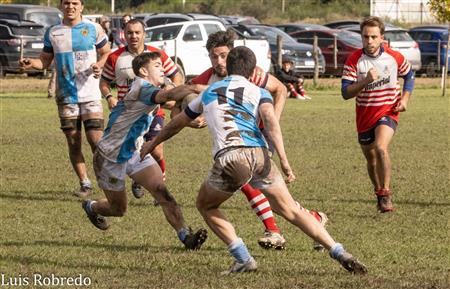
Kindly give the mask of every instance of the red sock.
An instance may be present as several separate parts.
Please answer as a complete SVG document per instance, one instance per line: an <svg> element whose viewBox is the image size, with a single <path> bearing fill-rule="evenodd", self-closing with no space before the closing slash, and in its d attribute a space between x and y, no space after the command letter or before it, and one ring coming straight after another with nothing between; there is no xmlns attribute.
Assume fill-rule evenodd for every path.
<svg viewBox="0 0 450 289"><path fill-rule="evenodd" d="M159 165L161 170L164 176L166 169L166 163L164 159L162 159L158 161L158 165Z"/></svg>
<svg viewBox="0 0 450 289"><path fill-rule="evenodd" d="M245 184L241 189L247 198L252 208L257 215L262 221L264 225L266 230L271 232L280 233L280 230L276 224L272 211L271 207L267 199L260 190L255 189L248 184Z"/></svg>
<svg viewBox="0 0 450 289"><path fill-rule="evenodd" d="M299 97L299 95L295 89L295 88L292 84L288 83L287 85L289 90L290 90L291 94L291 96L296 98L298 95Z"/></svg>
<svg viewBox="0 0 450 289"><path fill-rule="evenodd" d="M317 221L321 222L321 217L318 213L318 212L313 210L309 210L303 207L297 202L296 202L300 209L307 212L313 216Z"/></svg>

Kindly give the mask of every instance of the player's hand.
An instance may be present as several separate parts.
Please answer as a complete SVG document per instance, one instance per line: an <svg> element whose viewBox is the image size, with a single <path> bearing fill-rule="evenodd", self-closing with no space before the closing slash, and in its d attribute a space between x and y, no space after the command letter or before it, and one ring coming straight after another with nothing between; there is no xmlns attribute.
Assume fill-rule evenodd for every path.
<svg viewBox="0 0 450 289"><path fill-rule="evenodd" d="M406 101L402 100L400 100L397 104L394 109L394 112L403 112L407 110L407 105Z"/></svg>
<svg viewBox="0 0 450 289"><path fill-rule="evenodd" d="M199 129L203 128L207 126L207 124L204 117L202 116L200 116L190 122L189 126L192 128Z"/></svg>
<svg viewBox="0 0 450 289"><path fill-rule="evenodd" d="M154 150L155 146L153 141L148 141L143 144L141 150L140 149L140 154L141 162L145 157L146 155L150 153Z"/></svg>
<svg viewBox="0 0 450 289"><path fill-rule="evenodd" d="M116 98L112 96L107 99L108 105L109 110L111 110L116 106L118 101L117 98Z"/></svg>
<svg viewBox="0 0 450 289"><path fill-rule="evenodd" d="M280 160L281 168L286 177L285 181L286 183L290 183L294 181L296 178L290 166L288 161L286 160Z"/></svg>
<svg viewBox="0 0 450 289"><path fill-rule="evenodd" d="M94 76L94 78L100 78L102 69L97 63L95 63L91 65L92 72Z"/></svg>
<svg viewBox="0 0 450 289"><path fill-rule="evenodd" d="M366 80L367 80L369 84L370 83L378 79L379 75L378 77L378 73L376 69L377 68L372 67L372 69L371 67L367 73Z"/></svg>
<svg viewBox="0 0 450 289"><path fill-rule="evenodd" d="M31 59L27 58L22 58L24 59L20 59L19 62L20 67L24 69L31 69L32 67L32 63Z"/></svg>

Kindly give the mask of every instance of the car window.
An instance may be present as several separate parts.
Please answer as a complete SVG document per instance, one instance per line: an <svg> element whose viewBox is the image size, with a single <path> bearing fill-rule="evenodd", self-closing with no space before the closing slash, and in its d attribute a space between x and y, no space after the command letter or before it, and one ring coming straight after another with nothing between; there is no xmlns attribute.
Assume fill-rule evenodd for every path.
<svg viewBox="0 0 450 289"><path fill-rule="evenodd" d="M398 41L413 41L413 40L409 34L405 31L385 31L384 38L386 40L395 42Z"/></svg>
<svg viewBox="0 0 450 289"><path fill-rule="evenodd" d="M296 27L292 27L288 26L289 27L285 27L284 31L287 33L289 33L294 32L298 30Z"/></svg>
<svg viewBox="0 0 450 289"><path fill-rule="evenodd" d="M158 28L150 29L146 31L147 35L145 40L148 42L149 41L159 41L170 40L176 38L180 31L182 27L182 25L175 25L173 26L160 27Z"/></svg>
<svg viewBox="0 0 450 289"><path fill-rule="evenodd" d="M314 33L310 32L303 32L305 33L297 34L296 38L300 43L313 44L313 41Z"/></svg>
<svg viewBox="0 0 450 289"><path fill-rule="evenodd" d="M258 35L265 36L270 44L275 45L276 45L277 41L277 37L279 34L282 38L283 43L295 43L295 40L287 34L286 33L279 29L269 27L261 26L253 26L249 29L256 35Z"/></svg>
<svg viewBox="0 0 450 289"><path fill-rule="evenodd" d="M157 17L155 18L151 18L146 21L146 26L149 27L157 26L172 23L185 21L188 20L184 18L170 17Z"/></svg>
<svg viewBox="0 0 450 289"><path fill-rule="evenodd" d="M205 29L208 36L209 36L209 35L222 30L219 25L215 24L204 24Z"/></svg>
<svg viewBox="0 0 450 289"><path fill-rule="evenodd" d="M352 46L357 47L362 47L362 40L360 35L356 33L347 31L341 31L337 33L337 39Z"/></svg>
<svg viewBox="0 0 450 289"><path fill-rule="evenodd" d="M188 41L200 41L203 39L202 36L200 28L198 24L193 24L195 25L190 25L185 31L183 38L183 40Z"/></svg>
<svg viewBox="0 0 450 289"><path fill-rule="evenodd" d="M61 23L62 18L60 14L56 13L42 12L33 12L28 14L28 20L38 23L44 26L45 27L47 27Z"/></svg>
<svg viewBox="0 0 450 289"><path fill-rule="evenodd" d="M0 19L8 19L15 20L19 21L20 19L19 15L15 13L0 13Z"/></svg>
<svg viewBox="0 0 450 289"><path fill-rule="evenodd" d="M12 34L16 35L31 36L43 36L45 32L45 30L43 27L39 26L28 26L24 27L10 27Z"/></svg>
<svg viewBox="0 0 450 289"><path fill-rule="evenodd" d="M334 45L334 37L328 34L324 33L316 33L316 34L318 38L318 46L321 47L329 47Z"/></svg>
<svg viewBox="0 0 450 289"><path fill-rule="evenodd" d="M0 29L0 39L9 39L11 38L8 28L6 26L2 26L1 24Z"/></svg>

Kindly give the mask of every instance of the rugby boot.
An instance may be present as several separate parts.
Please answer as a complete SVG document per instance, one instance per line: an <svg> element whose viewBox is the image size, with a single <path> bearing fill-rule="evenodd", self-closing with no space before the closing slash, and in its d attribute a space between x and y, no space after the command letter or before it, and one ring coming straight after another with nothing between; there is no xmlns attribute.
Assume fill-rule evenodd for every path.
<svg viewBox="0 0 450 289"><path fill-rule="evenodd" d="M377 200L377 208L380 213L392 212L394 209L392 201L392 192L388 189L381 189L376 192Z"/></svg>
<svg viewBox="0 0 450 289"><path fill-rule="evenodd" d="M283 236L279 233L269 231L265 231L263 237L262 237L258 240L258 244L263 248L266 249L270 249L272 248L278 250L284 250L285 248L286 241Z"/></svg>
<svg viewBox="0 0 450 289"><path fill-rule="evenodd" d="M183 242L185 246L186 249L191 250L199 250L204 242L206 241L207 237L207 230L202 228L198 230L198 231L194 233L190 227L189 229L189 233L186 237Z"/></svg>
<svg viewBox="0 0 450 289"><path fill-rule="evenodd" d="M235 260L231 267L227 270L222 272L221 275L228 275L233 273L237 273L252 272L257 270L257 264L253 257L251 257L247 262L243 263L239 263L239 262Z"/></svg>
<svg viewBox="0 0 450 289"><path fill-rule="evenodd" d="M109 228L109 224L107 222L106 218L93 212L90 208L90 203L93 201L89 200L84 200L82 203L82 207L86 214L89 219L94 226L101 230L106 230Z"/></svg>

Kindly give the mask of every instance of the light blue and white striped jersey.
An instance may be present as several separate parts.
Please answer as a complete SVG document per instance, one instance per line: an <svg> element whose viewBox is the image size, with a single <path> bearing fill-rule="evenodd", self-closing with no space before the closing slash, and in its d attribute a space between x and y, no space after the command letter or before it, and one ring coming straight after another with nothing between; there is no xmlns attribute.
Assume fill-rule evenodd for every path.
<svg viewBox="0 0 450 289"><path fill-rule="evenodd" d="M213 139L213 145L212 154L214 156L223 149L231 147L267 147L267 144L258 126L259 118L259 105L266 102L273 103L272 97L268 91L257 86L248 81L245 77L237 75L232 75L211 85L201 94L189 104L185 111L189 117L195 118L203 112L208 126Z"/></svg>
<svg viewBox="0 0 450 289"><path fill-rule="evenodd" d="M53 26L47 29L44 38L44 46L43 51L54 54L55 67L57 72L56 91L56 99L58 103L68 103L72 104L92 101L101 99L101 93L99 87L99 79L94 78L91 65L97 62L97 49L101 48L109 42L101 26L88 20L82 20L80 23L72 27L61 24Z"/></svg>
<svg viewBox="0 0 450 289"><path fill-rule="evenodd" d="M153 112L159 108L159 104L155 104L155 96L161 89L154 86L147 81L137 76L132 84L130 90L126 95L123 100L119 101L116 107L114 107L110 115L108 123L103 136L97 145L99 152L107 159L113 162L119 163L123 163L130 159L135 151L143 144L143 136L148 130L153 118Z"/></svg>

